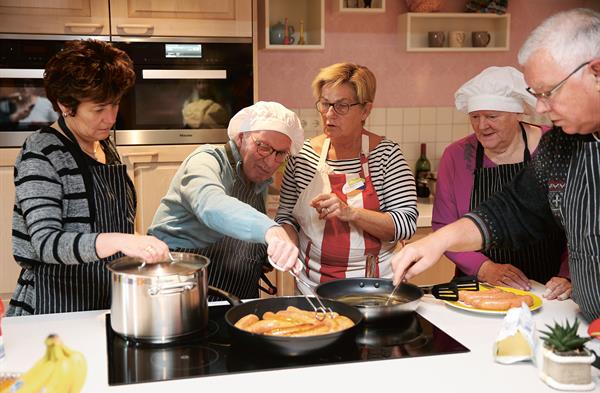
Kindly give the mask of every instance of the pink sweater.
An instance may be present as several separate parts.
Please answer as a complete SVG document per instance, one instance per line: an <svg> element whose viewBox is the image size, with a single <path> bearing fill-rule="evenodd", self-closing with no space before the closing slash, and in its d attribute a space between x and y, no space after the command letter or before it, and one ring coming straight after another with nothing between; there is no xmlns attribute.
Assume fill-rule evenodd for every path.
<svg viewBox="0 0 600 393"><path fill-rule="evenodd" d="M470 198L473 186L477 141L475 134L471 134L447 146L445 150L439 164L435 198L432 219L432 229L436 230L459 219L470 210ZM465 274L476 275L483 262L490 258L479 252L446 252L445 255L457 265ZM562 256L560 272L556 276L569 277L568 268L568 255L565 251ZM488 168L498 166L484 155L483 164L484 168ZM543 132L548 132L547 128ZM531 155L535 156L536 152Z"/></svg>

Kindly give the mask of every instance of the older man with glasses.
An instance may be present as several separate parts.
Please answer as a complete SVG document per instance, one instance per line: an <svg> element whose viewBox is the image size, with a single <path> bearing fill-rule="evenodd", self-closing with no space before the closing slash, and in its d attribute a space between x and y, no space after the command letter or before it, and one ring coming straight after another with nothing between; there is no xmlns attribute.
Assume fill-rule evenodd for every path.
<svg viewBox="0 0 600 393"><path fill-rule="evenodd" d="M600 317L600 13L587 9L575 9L557 14L546 20L532 32L519 52L519 58L530 93L537 98L536 110L549 116L555 127L544 135L538 147L538 153L529 166L517 175L511 185L464 217L429 236L407 247L394 257L394 281L398 282L403 278L409 278L433 265L445 250L457 251L484 250L497 245L516 248L540 238L547 228L557 223L564 229L568 243L569 265L572 283L572 298L579 306L587 321Z"/></svg>
<svg viewBox="0 0 600 393"><path fill-rule="evenodd" d="M301 147L304 135L300 121L296 114L278 103L261 101L238 112L231 120L228 127L229 142L223 146L204 145L197 148L182 164L176 173L166 194L162 199L148 232L167 243L172 250L190 252L207 256L211 261L208 270L208 283L242 298L258 298L259 282L267 256L283 270L293 269L297 271L301 268L296 245L281 226L267 216L265 202L267 189L272 180L272 176L289 155L297 153Z"/></svg>
<svg viewBox="0 0 600 393"><path fill-rule="evenodd" d="M415 181L398 144L366 130L364 124L372 110L376 87L375 75L366 67L350 63L338 63L322 69L313 82L313 92L316 99L316 108L321 116L323 133L306 141L298 155L291 158L286 168L281 189L281 199L276 221L282 224L292 237L298 239L300 258L304 262L309 282L314 285L339 278L372 276L392 278L390 259L398 241L409 238L415 233L417 215ZM307 288L298 288L304 292Z"/></svg>

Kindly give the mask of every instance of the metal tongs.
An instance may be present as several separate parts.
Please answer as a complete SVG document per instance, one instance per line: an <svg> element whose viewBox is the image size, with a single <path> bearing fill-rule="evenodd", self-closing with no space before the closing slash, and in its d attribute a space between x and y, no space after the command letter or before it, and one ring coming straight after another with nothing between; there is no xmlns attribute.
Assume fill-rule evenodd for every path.
<svg viewBox="0 0 600 393"><path fill-rule="evenodd" d="M292 270L288 270L288 273L294 277L297 284L303 284L317 301L320 307L315 306L313 302L310 297L305 294L302 294L308 302L312 307L315 312L316 319L320 321L324 320L328 314L330 318L334 318L333 311L330 307L326 307L323 303L321 299L317 296L312 287L312 286L303 279L296 273ZM275 269L280 271L284 271L284 269L275 263L273 261L269 256L268 259L269 262ZM304 267L301 263L302 270Z"/></svg>

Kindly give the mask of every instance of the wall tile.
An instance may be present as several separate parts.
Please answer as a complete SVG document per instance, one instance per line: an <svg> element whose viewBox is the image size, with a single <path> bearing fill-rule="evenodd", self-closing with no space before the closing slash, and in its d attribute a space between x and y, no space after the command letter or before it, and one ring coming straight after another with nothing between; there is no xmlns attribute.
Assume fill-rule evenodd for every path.
<svg viewBox="0 0 600 393"><path fill-rule="evenodd" d="M420 109L418 108L404 108L403 119L403 124L406 125L414 125L419 124L420 120Z"/></svg>
<svg viewBox="0 0 600 393"><path fill-rule="evenodd" d="M403 126L401 125L390 125L388 124L386 128L386 138L400 144L403 140Z"/></svg>
<svg viewBox="0 0 600 393"><path fill-rule="evenodd" d="M444 151L450 144L451 143L441 142L436 142L435 145L435 153L434 158L439 160L442 156Z"/></svg>
<svg viewBox="0 0 600 393"><path fill-rule="evenodd" d="M436 124L436 108L434 107L426 107L424 108L420 108L420 124L426 124L430 125L432 124Z"/></svg>
<svg viewBox="0 0 600 393"><path fill-rule="evenodd" d="M435 140L438 142L450 142L453 140L452 137L452 124L439 124L435 126L436 128L436 135Z"/></svg>
<svg viewBox="0 0 600 393"><path fill-rule="evenodd" d="M437 107L436 110L436 124L451 124L453 121L453 112L454 108L452 107Z"/></svg>
<svg viewBox="0 0 600 393"><path fill-rule="evenodd" d="M386 126L384 125L372 125L370 126L369 127L369 131L379 135L386 135Z"/></svg>
<svg viewBox="0 0 600 393"><path fill-rule="evenodd" d="M401 146L405 157L412 169L414 170L414 164L419 157L420 155L420 143L403 143Z"/></svg>
<svg viewBox="0 0 600 393"><path fill-rule="evenodd" d="M432 124L424 124L426 125L421 124L419 130L419 137L421 142L435 142L436 140L436 125Z"/></svg>
<svg viewBox="0 0 600 393"><path fill-rule="evenodd" d="M375 125L379 126L382 125L386 125L386 109L384 108L373 108L367 120L369 121L369 125Z"/></svg>
<svg viewBox="0 0 600 393"><path fill-rule="evenodd" d="M468 115L459 111L455 109L453 109L453 124L465 124L469 123Z"/></svg>
<svg viewBox="0 0 600 393"><path fill-rule="evenodd" d="M460 139L466 136L470 133L470 125L464 124L456 124L452 126L452 141L455 141Z"/></svg>
<svg viewBox="0 0 600 393"><path fill-rule="evenodd" d="M403 123L403 108L387 108L386 115L386 121L387 125L402 125Z"/></svg>
<svg viewBox="0 0 600 393"><path fill-rule="evenodd" d="M405 125L403 128L403 136L402 140L404 143L411 142L420 142L419 127L419 125Z"/></svg>

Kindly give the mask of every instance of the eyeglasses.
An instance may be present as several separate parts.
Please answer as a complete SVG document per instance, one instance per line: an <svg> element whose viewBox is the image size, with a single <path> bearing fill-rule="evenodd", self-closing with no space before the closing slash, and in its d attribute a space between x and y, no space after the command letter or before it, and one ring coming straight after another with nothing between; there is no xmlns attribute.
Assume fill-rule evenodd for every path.
<svg viewBox="0 0 600 393"><path fill-rule="evenodd" d="M332 103L321 101L316 101L316 108L320 113L324 114L328 112L331 106L338 115L344 115L348 113L351 107L358 105L362 105L362 103L344 103L340 102Z"/></svg>
<svg viewBox="0 0 600 393"><path fill-rule="evenodd" d="M530 88L532 87L527 87L526 90L538 100L549 100L566 82L573 75L582 68L590 63L590 60L580 65L573 71L562 80L549 90L541 93L537 93Z"/></svg>
<svg viewBox="0 0 600 393"><path fill-rule="evenodd" d="M268 157L274 153L275 153L275 160L278 162L284 162L290 155L289 151L276 150L269 145L261 141L256 139L252 135L251 137L256 146L256 150L259 155L264 158Z"/></svg>

